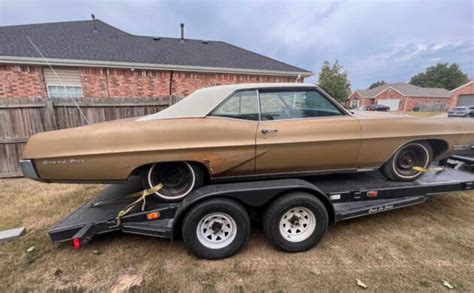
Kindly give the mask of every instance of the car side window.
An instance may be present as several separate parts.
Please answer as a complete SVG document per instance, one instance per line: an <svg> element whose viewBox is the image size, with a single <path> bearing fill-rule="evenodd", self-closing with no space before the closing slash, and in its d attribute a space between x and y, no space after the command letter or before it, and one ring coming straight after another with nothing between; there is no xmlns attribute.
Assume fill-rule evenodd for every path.
<svg viewBox="0 0 474 293"><path fill-rule="evenodd" d="M332 116L339 116L344 115L340 109L325 97L317 91L313 90L306 90L302 91L288 91L260 92L261 120L272 120L293 119Z"/></svg>
<svg viewBox="0 0 474 293"><path fill-rule="evenodd" d="M259 121L258 104L256 91L252 90L250 91L244 91L238 92L233 95L222 103L218 108L213 111L210 116L214 116L231 118L238 119Z"/></svg>

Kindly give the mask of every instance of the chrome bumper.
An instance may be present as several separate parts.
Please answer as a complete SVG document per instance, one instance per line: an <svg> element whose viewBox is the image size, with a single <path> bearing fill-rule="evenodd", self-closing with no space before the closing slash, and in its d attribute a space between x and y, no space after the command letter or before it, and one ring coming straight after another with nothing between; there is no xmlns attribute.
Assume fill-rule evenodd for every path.
<svg viewBox="0 0 474 293"><path fill-rule="evenodd" d="M20 160L20 164L21 170L24 176L30 179L45 182L45 180L41 179L37 173L34 166L33 162L30 160Z"/></svg>

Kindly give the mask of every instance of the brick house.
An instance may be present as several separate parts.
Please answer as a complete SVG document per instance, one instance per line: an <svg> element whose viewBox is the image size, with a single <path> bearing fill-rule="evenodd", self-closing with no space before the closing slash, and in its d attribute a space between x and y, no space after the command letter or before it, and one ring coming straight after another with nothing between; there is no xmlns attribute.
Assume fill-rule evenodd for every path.
<svg viewBox="0 0 474 293"><path fill-rule="evenodd" d="M457 106L467 106L474 105L474 81L470 81L465 84L457 88L450 91L451 95L450 106L449 104L450 109L451 109Z"/></svg>
<svg viewBox="0 0 474 293"><path fill-rule="evenodd" d="M221 84L257 82L302 82L305 77L312 76L312 72L249 51L224 42L186 39L182 27L181 38L166 38L132 35L99 20L90 20L0 27L0 98L91 97L144 97L185 96L202 87Z"/></svg>
<svg viewBox="0 0 474 293"><path fill-rule="evenodd" d="M449 91L439 88L424 88L401 82L402 83L397 83L385 84L369 90L356 90L347 98L347 106L353 108L375 104L382 104L390 107L391 111L412 111L417 108L421 111L442 111L447 110L451 95Z"/></svg>

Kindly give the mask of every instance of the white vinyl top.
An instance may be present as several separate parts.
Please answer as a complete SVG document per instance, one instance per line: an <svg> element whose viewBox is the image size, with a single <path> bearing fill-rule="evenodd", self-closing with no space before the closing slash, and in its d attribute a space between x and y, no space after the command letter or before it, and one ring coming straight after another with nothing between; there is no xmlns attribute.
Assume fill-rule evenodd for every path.
<svg viewBox="0 0 474 293"><path fill-rule="evenodd" d="M159 112L139 118L137 121L143 121L159 119L186 118L195 118L204 117L222 102L226 98L234 92L240 90L245 90L269 88L303 88L312 87L316 88L316 86L312 84L294 83L254 83L252 84L238 84L217 86L200 89L195 91L185 98L173 105Z"/></svg>

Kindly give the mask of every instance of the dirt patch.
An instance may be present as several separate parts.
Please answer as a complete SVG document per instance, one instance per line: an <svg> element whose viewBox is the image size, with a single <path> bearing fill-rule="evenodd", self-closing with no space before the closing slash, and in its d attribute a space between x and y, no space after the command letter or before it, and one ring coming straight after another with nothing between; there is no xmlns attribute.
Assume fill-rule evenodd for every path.
<svg viewBox="0 0 474 293"><path fill-rule="evenodd" d="M321 243L315 248L303 253L284 253L277 250L266 240L259 225L253 225L251 239L248 245L234 257L219 261L207 261L196 258L187 251L181 241L171 243L166 240L117 233L98 237L80 251L76 252L68 245L53 246L47 235L47 228L71 212L104 187L93 185L72 185L44 184L22 179L0 181L0 230L24 225L28 230L27 234L16 241L0 245L0 292L25 291L187 291L304 291L427 291L448 290L443 285L444 280L460 291L474 291L474 227L472 220L474 213L474 192L454 193L433 198L421 205L343 222L331 228ZM357 278L369 287L363 290L357 284ZM26 251L34 245L33 251Z"/></svg>

